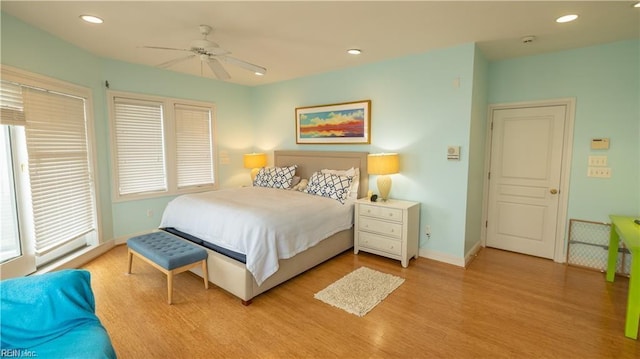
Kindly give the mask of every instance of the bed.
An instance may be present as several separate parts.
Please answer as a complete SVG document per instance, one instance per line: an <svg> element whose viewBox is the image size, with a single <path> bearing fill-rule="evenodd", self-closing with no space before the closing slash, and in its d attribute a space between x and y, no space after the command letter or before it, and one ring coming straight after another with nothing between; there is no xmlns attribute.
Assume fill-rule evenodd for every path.
<svg viewBox="0 0 640 359"><path fill-rule="evenodd" d="M353 247L353 227L351 218L349 225L324 239L310 243L306 249L286 259L276 258L277 272L256 272L256 261L260 262L261 258L249 254L243 257L242 253L231 251L222 244L222 248L211 244L201 238L203 232L201 227L179 227L175 230L171 224L177 222L165 219L167 212L177 212L170 203L165 211L161 227L171 233L204 246L208 253L208 279L214 284L241 299L243 304L249 305L256 296L337 255ZM296 165L295 175L303 179L309 179L313 173L324 169L345 170L352 168L360 168L359 184L356 197L364 197L368 191L367 152L296 151L281 151L274 151L274 167L283 167ZM353 215L353 203L348 201L342 206L350 211L350 219ZM237 193L251 193L260 189L238 189ZM204 194L194 196L223 195L229 192L223 190L218 193ZM324 198L326 202L339 203L335 199ZM193 272L202 276L201 269L194 269ZM299 193L299 195L317 197L312 195ZM271 191L289 191L279 189ZM286 193L289 197L295 195Z"/></svg>

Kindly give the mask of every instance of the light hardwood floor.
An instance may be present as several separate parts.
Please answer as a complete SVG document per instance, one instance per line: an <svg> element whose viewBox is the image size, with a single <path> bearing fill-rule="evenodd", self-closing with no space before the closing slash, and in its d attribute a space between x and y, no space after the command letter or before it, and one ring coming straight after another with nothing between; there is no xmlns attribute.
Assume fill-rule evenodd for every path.
<svg viewBox="0 0 640 359"><path fill-rule="evenodd" d="M640 342L623 336L628 280L619 276L614 284L606 282L602 273L555 263L547 260L491 249L483 249L466 270L458 267L423 258L411 261L408 268L402 268L399 262L366 253L347 252L257 297L250 306L244 307L237 298L212 285L209 290L204 290L201 278L189 272L176 276L174 283L174 305L166 304L166 277L145 262L133 260L133 275L125 275L127 264L126 246L120 245L83 267L91 272L98 314L109 333L119 358L476 358L640 358ZM314 299L314 294L361 265L405 278L404 284L364 317L358 317Z"/></svg>

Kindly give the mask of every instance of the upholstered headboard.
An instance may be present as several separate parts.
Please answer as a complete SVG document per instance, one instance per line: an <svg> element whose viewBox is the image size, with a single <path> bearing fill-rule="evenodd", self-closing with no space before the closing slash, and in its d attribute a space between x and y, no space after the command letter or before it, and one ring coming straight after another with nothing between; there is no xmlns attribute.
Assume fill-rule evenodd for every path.
<svg viewBox="0 0 640 359"><path fill-rule="evenodd" d="M366 197L368 190L367 158L368 152L342 151L300 151L276 150L274 153L274 165L279 167L291 165L298 165L296 171L296 175L307 179L315 172L324 169L346 170L352 167L356 168L360 168L360 183L358 191L358 198Z"/></svg>

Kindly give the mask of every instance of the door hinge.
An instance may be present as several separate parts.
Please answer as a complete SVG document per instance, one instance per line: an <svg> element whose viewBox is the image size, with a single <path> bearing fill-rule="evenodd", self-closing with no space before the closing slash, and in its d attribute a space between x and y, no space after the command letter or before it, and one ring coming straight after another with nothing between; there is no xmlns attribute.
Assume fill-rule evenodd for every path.
<svg viewBox="0 0 640 359"><path fill-rule="evenodd" d="M490 172L488 172L488 179L490 179Z"/></svg>
<svg viewBox="0 0 640 359"><path fill-rule="evenodd" d="M489 227L488 226L488 221L489 220L485 221L485 228Z"/></svg>
<svg viewBox="0 0 640 359"><path fill-rule="evenodd" d="M493 120L490 125L490 129L493 130Z"/></svg>

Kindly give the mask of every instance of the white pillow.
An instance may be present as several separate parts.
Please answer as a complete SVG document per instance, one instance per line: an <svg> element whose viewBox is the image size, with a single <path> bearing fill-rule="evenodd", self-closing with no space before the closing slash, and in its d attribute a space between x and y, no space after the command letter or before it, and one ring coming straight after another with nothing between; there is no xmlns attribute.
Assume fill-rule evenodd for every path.
<svg viewBox="0 0 640 359"><path fill-rule="evenodd" d="M292 166L284 167L279 167L261 168L256 177L253 183L254 186L286 189L290 187L294 176L297 165Z"/></svg>
<svg viewBox="0 0 640 359"><path fill-rule="evenodd" d="M360 172L359 168L353 167L347 170L339 170L325 169L321 170L321 173L335 174L341 176L351 176L352 178L351 186L349 191L348 198L349 200L353 199L354 200L358 199L358 194L360 178Z"/></svg>
<svg viewBox="0 0 640 359"><path fill-rule="evenodd" d="M314 195L335 199L344 204L348 196L353 177L349 176L341 176L327 173L315 172L311 177L307 186L304 192Z"/></svg>

